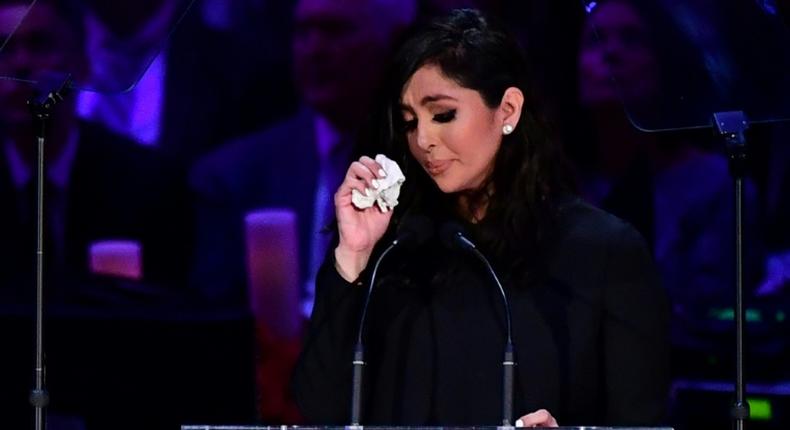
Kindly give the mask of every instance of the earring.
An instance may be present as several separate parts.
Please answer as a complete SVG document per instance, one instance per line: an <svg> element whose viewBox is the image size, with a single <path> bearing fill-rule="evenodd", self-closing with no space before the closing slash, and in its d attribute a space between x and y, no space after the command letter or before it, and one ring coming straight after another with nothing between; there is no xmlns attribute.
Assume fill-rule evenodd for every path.
<svg viewBox="0 0 790 430"><path fill-rule="evenodd" d="M514 130L514 129L513 125L509 124L505 124L502 129L502 133L505 135L507 135L511 134Z"/></svg>

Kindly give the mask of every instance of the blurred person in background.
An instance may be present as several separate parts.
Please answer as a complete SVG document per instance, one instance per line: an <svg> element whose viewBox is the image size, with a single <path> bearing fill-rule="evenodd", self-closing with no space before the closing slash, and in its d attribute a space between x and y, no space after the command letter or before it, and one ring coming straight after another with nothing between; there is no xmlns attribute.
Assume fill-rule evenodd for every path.
<svg viewBox="0 0 790 430"><path fill-rule="evenodd" d="M712 309L731 306L734 297L733 206L732 184L726 157L710 149L713 134L675 132L650 134L637 130L631 120L648 129L671 127L674 119L684 123L708 120L710 113L702 110L693 96L713 97L705 88L707 77L701 67L694 67L694 54L678 47L690 45L674 38L670 21L653 5L622 0L598 1L589 12L582 31L578 59L578 100L581 109L570 144L569 152L574 155L581 193L591 202L631 222L649 241L673 307L673 341L675 345L695 349L712 347L707 340L693 334L691 327L706 327ZM754 185L747 181L745 269L747 287L753 287L760 274L762 247L756 223L758 213Z"/></svg>
<svg viewBox="0 0 790 430"><path fill-rule="evenodd" d="M288 69L287 45L288 31L280 22L288 22L290 2L255 7L249 2L232 2L173 0L113 1L84 0L87 12L87 51L91 65L91 74L86 78L87 86L98 89L99 93L87 92L80 95L78 109L80 116L100 122L110 129L142 145L155 147L187 165L228 139L251 131L278 118L286 116L295 109L295 96Z"/></svg>
<svg viewBox="0 0 790 430"><path fill-rule="evenodd" d="M172 309L183 304L191 213L185 202L187 194L179 167L151 149L140 146L98 124L82 120L76 114L76 93L70 93L53 109L45 146L44 199L44 295L46 314L58 328L74 327L57 316L69 315L76 320L93 316L145 311L152 308ZM26 104L37 92L31 83L0 78L0 242L0 307L3 356L0 360L0 407L4 428L30 428L33 414L27 399L31 381L25 369L32 369L30 344L32 314L36 291L36 144L32 116ZM40 0L28 11L31 1L5 0L0 3L0 40L5 40L16 27L16 31L0 53L0 76L40 82L69 72L78 83L91 73L83 47L84 33L82 10L69 0ZM81 409L81 388L92 385L94 368L83 373L57 370L59 365L67 366L70 354L79 355L78 345L86 345L94 332L69 333L71 336L49 337L47 343L52 373L50 381L54 401L46 411L50 428L84 429L88 416L101 408ZM118 255L91 253L92 245L120 240L136 249L124 259L123 269L94 261L93 257L115 260ZM102 360L113 361L113 352L102 350ZM96 404L95 394L89 401L92 406ZM69 344L65 349L55 346Z"/></svg>
<svg viewBox="0 0 790 430"><path fill-rule="evenodd" d="M415 5L411 2L400 2L393 0L356 0L345 2L322 0L301 0L296 7L293 48L295 80L302 98L302 106L298 114L263 130L233 141L202 159L192 172L191 182L198 199L198 251L193 280L201 292L208 299L243 304L246 299L246 276L243 253L243 216L250 210L265 207L284 207L293 209L298 217L301 278L304 283L305 312L309 314L314 272L320 262L313 255L323 255L326 241L320 230L330 222L332 189L340 182L344 168L350 158L356 135L366 117L385 65L398 39L415 18Z"/></svg>
<svg viewBox="0 0 790 430"><path fill-rule="evenodd" d="M71 94L54 109L45 150L45 264L48 300L62 303L90 303L94 300L127 303L146 302L146 292L154 294L182 290L188 256L189 210L186 203L187 193L179 167L148 148L140 147L97 124L80 120L76 115L75 94ZM8 209L0 212L0 227L3 239L0 245L0 295L13 302L32 303L35 290L35 197L36 151L32 117L25 103L37 93L32 84L0 79L0 181L0 199ZM83 46L85 36L80 9L70 2L40 1L24 16L29 3L21 0L0 3L0 37L5 39L23 15L24 20L0 54L0 75L43 82L54 73L71 73L77 82L89 75L90 70ZM137 292L88 287L95 277L91 267L91 245L102 241L120 239L134 242L141 250L134 263L141 269L130 275L133 281L144 281L160 285L152 290L140 288Z"/></svg>
<svg viewBox="0 0 790 430"><path fill-rule="evenodd" d="M356 136L367 116L385 66L400 37L415 19L416 6L413 0L300 0L295 9L293 42L294 76L301 99L298 113L261 130L234 140L203 158L195 165L190 180L196 197L198 222L196 256L192 272L192 285L203 299L215 306L248 307L248 273L245 261L245 214L260 208L285 208L296 213L298 285L282 285L278 287L298 290L301 309L269 309L267 319L296 319L297 333L290 329L279 332L272 326L258 323L259 349L259 412L266 421L296 422L298 415L286 386L301 345L301 324L312 308L316 271L323 260L330 237L324 229L333 219L332 194L342 179L356 142Z"/></svg>

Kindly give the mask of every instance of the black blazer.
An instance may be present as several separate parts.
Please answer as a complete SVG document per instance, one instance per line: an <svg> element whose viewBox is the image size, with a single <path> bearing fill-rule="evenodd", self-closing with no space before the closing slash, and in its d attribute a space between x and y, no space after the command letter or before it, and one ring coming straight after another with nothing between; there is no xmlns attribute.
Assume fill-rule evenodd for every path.
<svg viewBox="0 0 790 430"><path fill-rule="evenodd" d="M229 32L212 29L203 22L198 3L186 15L169 41L166 56L165 92L163 100L159 146L171 155L189 164L234 137L251 133L276 119L293 114L297 105L288 65L288 50L267 42L268 28L259 21L255 35L264 40L245 41ZM279 10L275 16L281 16L284 12Z"/></svg>
<svg viewBox="0 0 790 430"><path fill-rule="evenodd" d="M190 185L195 196L197 220L195 260L192 273L192 284L202 297L216 303L237 305L246 303L246 279L244 228L244 216L249 211L262 208L290 208L297 214L301 279L307 276L315 198L319 169L313 113L304 108L296 115L265 130L236 139L204 157L195 164L190 175Z"/></svg>
<svg viewBox="0 0 790 430"><path fill-rule="evenodd" d="M547 257L547 281L534 285L515 285L502 273L512 306L514 341L518 363L515 385L514 419L541 408L550 410L562 425L651 425L663 420L668 384L667 301L644 241L631 226L610 215L574 199L560 208L557 239ZM502 376L505 325L504 312L498 291L474 257L457 254L430 243L417 251L393 255L383 267L370 304L365 338L367 355L363 413L364 424L409 425L496 425L501 422ZM298 404L309 423L344 424L349 421L352 350L366 288L345 282L335 271L330 253L318 279L316 300L306 344L294 374L293 387Z"/></svg>

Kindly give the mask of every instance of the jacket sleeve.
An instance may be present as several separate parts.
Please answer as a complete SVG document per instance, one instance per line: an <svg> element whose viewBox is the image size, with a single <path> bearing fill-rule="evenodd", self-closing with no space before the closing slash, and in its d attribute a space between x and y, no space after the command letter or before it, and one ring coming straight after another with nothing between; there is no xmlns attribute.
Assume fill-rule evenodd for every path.
<svg viewBox="0 0 790 430"><path fill-rule="evenodd" d="M337 273L333 256L331 252L320 269L316 281L316 297L305 344L292 379L292 390L300 410L307 423L326 425L337 424L346 424L350 416L350 407L353 351L358 327L361 309L367 291L362 282L348 283ZM365 271L359 278L365 279Z"/></svg>
<svg viewBox="0 0 790 430"><path fill-rule="evenodd" d="M615 425L653 425L661 423L665 418L669 381L669 368L668 307L666 295L645 242L632 226L623 223L610 240L605 271L603 339L604 378L606 395L606 422Z"/></svg>

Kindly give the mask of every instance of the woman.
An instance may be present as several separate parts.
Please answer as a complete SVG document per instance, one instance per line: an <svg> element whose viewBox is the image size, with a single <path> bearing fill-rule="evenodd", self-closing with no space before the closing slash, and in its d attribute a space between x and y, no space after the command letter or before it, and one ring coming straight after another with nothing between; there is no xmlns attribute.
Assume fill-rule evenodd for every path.
<svg viewBox="0 0 790 430"><path fill-rule="evenodd" d="M339 239L320 272L310 330L293 382L296 399L308 421L324 424L349 423L352 354L367 282L366 270L394 236L399 220L410 214L425 214L438 224L449 219L464 224L470 237L490 260L502 280L513 311L513 337L517 359L514 409L522 426L549 426L579 424L649 424L661 419L666 391L666 339L664 298L644 243L630 226L567 195L561 172L560 158L539 117L525 61L514 39L474 10L461 10L435 22L406 43L395 59L382 130L384 147L378 149L401 164L407 179L394 214L374 208L359 210L352 205L351 191L374 187L382 168L367 156L352 164L335 196ZM484 268L473 257L442 247L438 240L430 240L415 250L393 254L382 264L370 304L365 331L366 359L363 423L395 425L494 425L501 423L502 379L505 315L499 293Z"/></svg>

